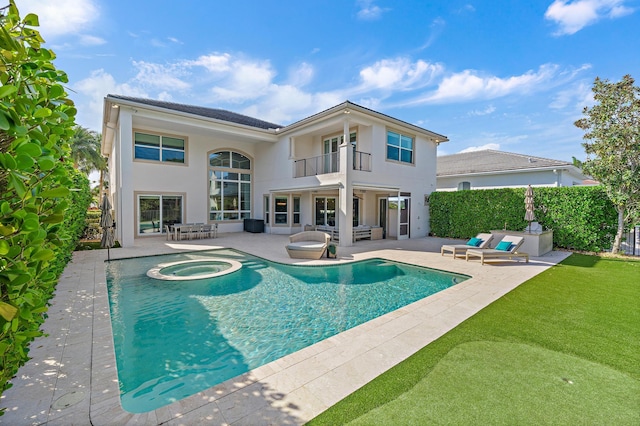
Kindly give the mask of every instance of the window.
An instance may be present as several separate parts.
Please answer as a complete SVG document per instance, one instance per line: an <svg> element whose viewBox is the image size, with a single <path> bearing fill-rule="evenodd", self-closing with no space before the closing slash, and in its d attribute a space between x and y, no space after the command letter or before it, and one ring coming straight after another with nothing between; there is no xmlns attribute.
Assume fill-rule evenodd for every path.
<svg viewBox="0 0 640 426"><path fill-rule="evenodd" d="M288 197L276 196L275 198L274 219L276 225L286 225L288 222Z"/></svg>
<svg viewBox="0 0 640 426"><path fill-rule="evenodd" d="M134 135L134 153L135 159L142 160L177 163L185 164L185 140L179 138L135 132Z"/></svg>
<svg viewBox="0 0 640 426"><path fill-rule="evenodd" d="M182 215L183 197L180 195L146 195L138 195L138 234L142 235L153 234L158 234L165 231L165 226L182 222Z"/></svg>
<svg viewBox="0 0 640 426"><path fill-rule="evenodd" d="M295 225L299 225L300 223L300 197L293 197L293 224Z"/></svg>
<svg viewBox="0 0 640 426"><path fill-rule="evenodd" d="M265 224L268 225L270 224L269 211L270 213L270 199L268 195L265 195L264 198L264 216Z"/></svg>
<svg viewBox="0 0 640 426"><path fill-rule="evenodd" d="M239 153L230 151L221 151L209 153L209 220L221 221L242 220L251 216L251 161L247 157Z"/></svg>
<svg viewBox="0 0 640 426"><path fill-rule="evenodd" d="M413 163L413 137L407 136L396 132L388 131L387 136L387 159L411 164Z"/></svg>
<svg viewBox="0 0 640 426"><path fill-rule="evenodd" d="M315 225L336 226L336 198L317 197L315 201Z"/></svg>
<svg viewBox="0 0 640 426"><path fill-rule="evenodd" d="M471 188L471 186L470 182L466 181L462 182L461 181L458 185L458 189L459 191L464 190L470 190Z"/></svg>

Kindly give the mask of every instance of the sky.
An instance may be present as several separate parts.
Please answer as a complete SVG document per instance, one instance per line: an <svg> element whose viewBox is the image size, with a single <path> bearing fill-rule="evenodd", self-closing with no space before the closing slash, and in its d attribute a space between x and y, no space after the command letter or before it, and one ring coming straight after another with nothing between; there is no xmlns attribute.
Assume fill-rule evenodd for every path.
<svg viewBox="0 0 640 426"><path fill-rule="evenodd" d="M40 16L40 30L45 46L56 54L55 66L69 75L67 90L78 110L76 124L101 133L103 98L111 93L229 110L285 126L348 100L448 137L450 141L439 146L439 156L488 148L567 161L586 158L582 145L584 132L572 124L583 115L583 108L594 105L591 88L596 77L618 82L626 73L640 80L640 0L415 0L296 0L177 1L153 0L15 0L22 17L31 12Z"/></svg>

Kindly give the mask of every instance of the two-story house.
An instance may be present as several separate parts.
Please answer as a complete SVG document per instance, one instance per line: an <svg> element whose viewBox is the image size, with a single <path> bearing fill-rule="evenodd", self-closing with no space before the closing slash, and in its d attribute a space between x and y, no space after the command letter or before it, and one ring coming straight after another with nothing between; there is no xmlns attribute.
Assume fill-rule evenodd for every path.
<svg viewBox="0 0 640 426"><path fill-rule="evenodd" d="M109 163L109 189L116 221L116 237L124 247L134 245L135 239L164 233L168 223L216 223L220 232L243 232L243 220L248 218L264 220L266 233L291 234L303 230L306 225L330 227L334 229L340 245L352 245L353 227L380 226L384 237L401 239L427 236L429 229L428 195L436 189L436 153L438 144L448 140L444 136L347 101L297 122L283 126L223 110L108 94L104 101L102 151Z"/></svg>

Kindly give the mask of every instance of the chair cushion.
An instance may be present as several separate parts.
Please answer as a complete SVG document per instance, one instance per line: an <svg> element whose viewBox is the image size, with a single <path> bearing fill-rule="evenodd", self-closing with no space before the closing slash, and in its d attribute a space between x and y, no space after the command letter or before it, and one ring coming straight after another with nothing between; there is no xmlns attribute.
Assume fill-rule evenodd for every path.
<svg viewBox="0 0 640 426"><path fill-rule="evenodd" d="M467 245L475 247L478 247L483 241L482 239L474 237L475 238L471 238L466 244Z"/></svg>
<svg viewBox="0 0 640 426"><path fill-rule="evenodd" d="M309 241L301 241L299 242L289 243L286 248L293 250L310 251L314 251L321 250L325 248L325 243L321 242Z"/></svg>
<svg viewBox="0 0 640 426"><path fill-rule="evenodd" d="M505 251L509 251L512 245L512 243L507 241L502 241L494 248L497 250Z"/></svg>

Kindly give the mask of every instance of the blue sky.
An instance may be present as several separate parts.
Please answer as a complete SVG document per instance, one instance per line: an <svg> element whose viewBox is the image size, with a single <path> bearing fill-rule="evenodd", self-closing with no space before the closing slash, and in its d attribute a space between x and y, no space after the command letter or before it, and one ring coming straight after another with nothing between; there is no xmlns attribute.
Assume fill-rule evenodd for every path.
<svg viewBox="0 0 640 426"><path fill-rule="evenodd" d="M15 0L22 16L31 11L40 17L40 30L48 48L57 53L56 67L69 73L69 93L79 109L77 123L100 133L103 99L108 94L135 96L226 109L285 125L348 100L447 136L451 142L440 145L439 155L487 148L570 161L573 156L583 161L582 132L573 125L585 106L592 105L591 88L595 77L618 81L627 73L640 80L640 0L559 0L503 1L490 0L404 1L378 0L257 1L73 0Z"/></svg>

